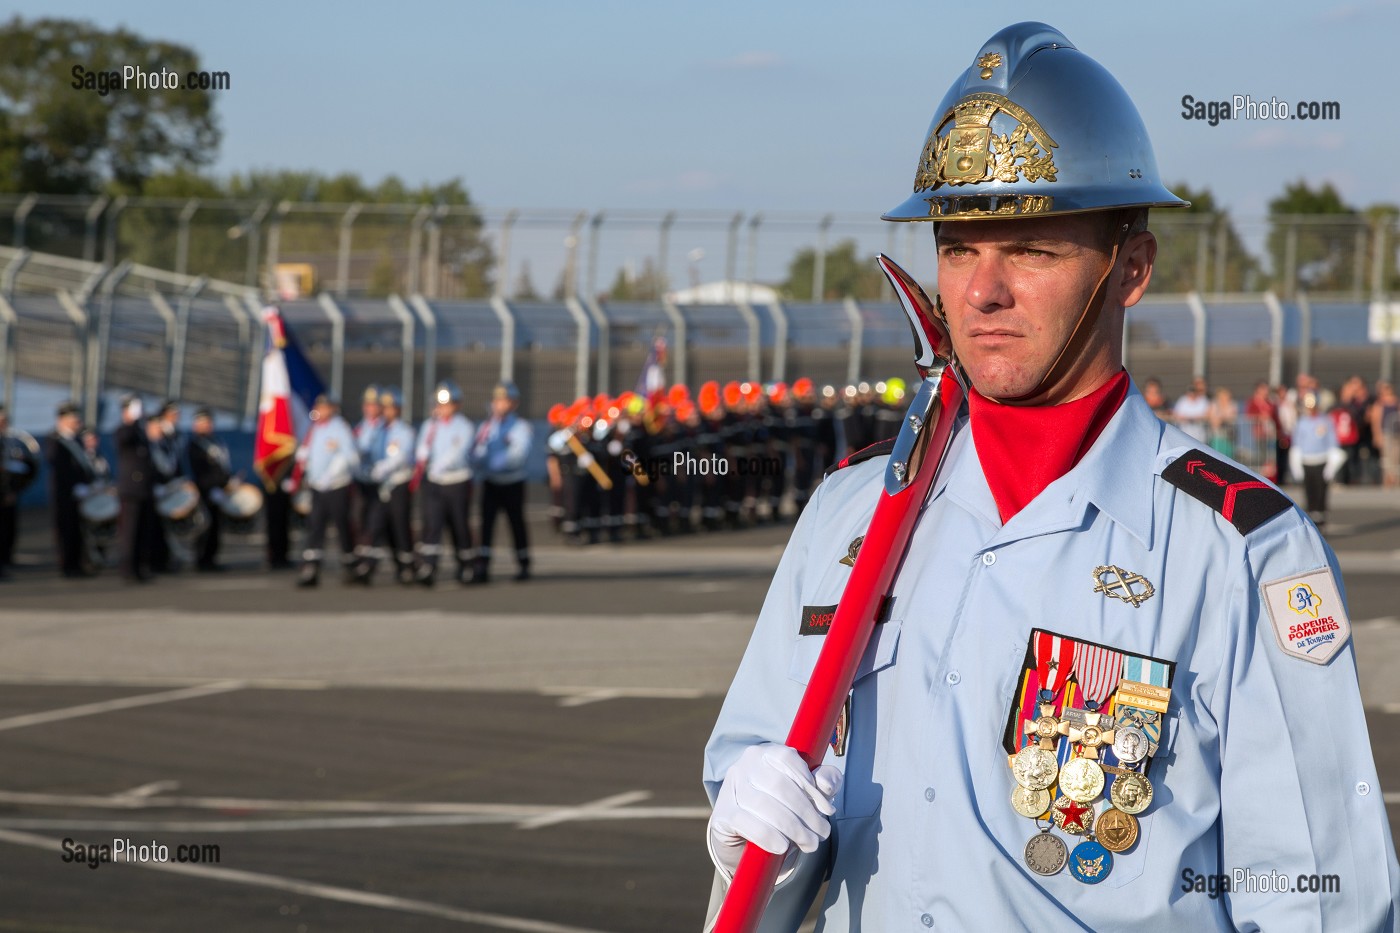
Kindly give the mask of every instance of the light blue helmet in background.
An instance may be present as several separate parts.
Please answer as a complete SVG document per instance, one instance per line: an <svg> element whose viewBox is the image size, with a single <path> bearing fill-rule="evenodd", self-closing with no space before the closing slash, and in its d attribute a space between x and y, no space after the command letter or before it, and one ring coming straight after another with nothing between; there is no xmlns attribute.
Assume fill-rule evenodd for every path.
<svg viewBox="0 0 1400 933"><path fill-rule="evenodd" d="M379 391L377 400L382 405L391 406L398 410L402 410L403 404L403 396L401 391L396 387L388 387L386 386Z"/></svg>
<svg viewBox="0 0 1400 933"><path fill-rule="evenodd" d="M987 41L939 104L920 155L911 196L882 216L890 221L949 220L1028 217L1141 207L1189 207L1163 186L1146 128L1128 94L1106 69L1074 47L1060 31L1041 23L1028 22L1006 27Z"/></svg>
<svg viewBox="0 0 1400 933"><path fill-rule="evenodd" d="M460 404L462 397L461 389L456 383L450 380L444 380L439 382L434 394L434 400L439 404L445 404L449 403Z"/></svg>

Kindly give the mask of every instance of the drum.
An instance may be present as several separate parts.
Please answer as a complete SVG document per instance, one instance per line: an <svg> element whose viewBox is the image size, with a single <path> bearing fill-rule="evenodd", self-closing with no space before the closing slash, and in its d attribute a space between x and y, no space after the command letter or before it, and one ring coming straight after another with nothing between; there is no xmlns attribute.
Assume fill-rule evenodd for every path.
<svg viewBox="0 0 1400 933"><path fill-rule="evenodd" d="M193 482L185 479L168 482L156 501L156 511L163 518L173 522L180 522L190 518L198 509L200 498L197 488Z"/></svg>
<svg viewBox="0 0 1400 933"><path fill-rule="evenodd" d="M92 526L103 526L116 522L120 513L120 501L115 491L110 487L98 487L81 500L78 507L79 514L86 523Z"/></svg>
<svg viewBox="0 0 1400 933"><path fill-rule="evenodd" d="M264 501L263 493L257 486L234 479L229 482L222 490L215 490L223 494L218 496L211 494L211 498L218 506L223 515L235 521L252 519L262 508Z"/></svg>

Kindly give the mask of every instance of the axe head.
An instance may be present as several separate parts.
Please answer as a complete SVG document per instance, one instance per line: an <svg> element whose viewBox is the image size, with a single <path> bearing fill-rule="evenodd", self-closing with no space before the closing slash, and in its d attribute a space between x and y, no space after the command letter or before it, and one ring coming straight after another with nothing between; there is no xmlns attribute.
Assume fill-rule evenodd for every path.
<svg viewBox="0 0 1400 933"><path fill-rule="evenodd" d="M915 364L921 376L925 378L936 374L954 359L953 349L947 328L937 308L914 278L889 257L882 253L877 255L877 262L892 286L909 320L915 344Z"/></svg>

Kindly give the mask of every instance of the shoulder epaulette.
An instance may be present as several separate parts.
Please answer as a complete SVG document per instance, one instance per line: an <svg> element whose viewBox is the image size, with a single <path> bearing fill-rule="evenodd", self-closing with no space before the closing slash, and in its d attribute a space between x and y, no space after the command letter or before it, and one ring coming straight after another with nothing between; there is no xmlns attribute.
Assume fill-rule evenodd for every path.
<svg viewBox="0 0 1400 933"><path fill-rule="evenodd" d="M1161 473L1163 479L1217 511L1242 534L1248 534L1278 514L1291 508L1293 504L1289 498L1273 486L1199 449L1192 449L1180 456Z"/></svg>
<svg viewBox="0 0 1400 933"><path fill-rule="evenodd" d="M871 445L851 454L825 470L824 477L830 475L838 470L855 465L873 458L890 454L895 444L895 438L890 438Z"/></svg>

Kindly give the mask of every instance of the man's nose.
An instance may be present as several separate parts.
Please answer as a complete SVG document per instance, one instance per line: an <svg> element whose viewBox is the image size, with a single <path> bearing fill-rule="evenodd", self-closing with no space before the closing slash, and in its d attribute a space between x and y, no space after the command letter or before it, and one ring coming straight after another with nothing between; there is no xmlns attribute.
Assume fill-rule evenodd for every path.
<svg viewBox="0 0 1400 933"><path fill-rule="evenodd" d="M966 292L966 301L972 307L980 311L988 312L1009 306L1013 300L1007 281L1002 257L990 253L979 256L968 280Z"/></svg>

